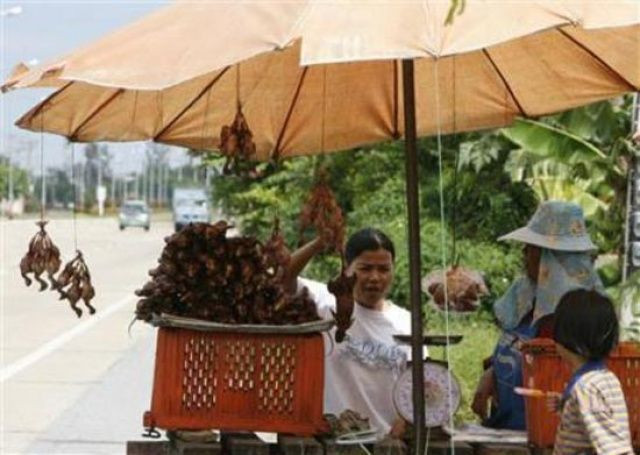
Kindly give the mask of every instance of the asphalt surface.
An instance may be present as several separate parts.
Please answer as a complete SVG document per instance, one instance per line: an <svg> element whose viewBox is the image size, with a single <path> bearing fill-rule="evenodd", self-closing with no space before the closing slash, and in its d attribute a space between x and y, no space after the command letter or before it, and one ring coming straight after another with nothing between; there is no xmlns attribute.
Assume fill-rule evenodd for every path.
<svg viewBox="0 0 640 455"><path fill-rule="evenodd" d="M147 281L147 271L154 267L164 244L163 238L173 231L169 221L153 222L149 232L133 228L120 232L114 218L82 218L75 224L69 219L53 219L47 227L53 241L60 249L65 262L72 258L75 249L74 232L77 232L77 246L83 253L91 272L97 295L92 302L98 311L91 317L86 310L79 320L66 301L59 301L56 293L49 291L39 292L36 285L26 286L20 276L18 264L37 228L32 220L0 220L0 314L1 318L0 373L0 454L123 454L127 440L141 439L143 414L150 403L156 330L139 321L128 330L137 300L133 292Z"/></svg>

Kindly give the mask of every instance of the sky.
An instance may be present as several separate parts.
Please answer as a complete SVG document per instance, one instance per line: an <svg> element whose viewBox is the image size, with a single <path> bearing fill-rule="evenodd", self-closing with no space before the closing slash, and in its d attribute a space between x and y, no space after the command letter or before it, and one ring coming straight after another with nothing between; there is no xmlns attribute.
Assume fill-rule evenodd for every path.
<svg viewBox="0 0 640 455"><path fill-rule="evenodd" d="M29 62L35 59L40 63L59 57L77 48L93 41L166 5L168 1L148 0L32 0L14 1L0 0L0 11L6 12L17 7L22 11L18 14L3 14L0 20L1 77L4 81L18 62ZM45 166L69 167L71 159L71 153L62 137L48 134L39 134L22 130L14 126L15 121L51 91L42 89L23 89L0 95L0 101L2 105L0 123L2 130L1 155L12 155L12 162L22 167L30 167L37 172L40 168L40 156L43 149ZM113 154L112 167L118 173L141 170L146 143L129 143L121 144L109 143L109 149ZM173 165L186 161L184 150L176 148L170 156ZM80 143L76 148L76 157L83 147Z"/></svg>

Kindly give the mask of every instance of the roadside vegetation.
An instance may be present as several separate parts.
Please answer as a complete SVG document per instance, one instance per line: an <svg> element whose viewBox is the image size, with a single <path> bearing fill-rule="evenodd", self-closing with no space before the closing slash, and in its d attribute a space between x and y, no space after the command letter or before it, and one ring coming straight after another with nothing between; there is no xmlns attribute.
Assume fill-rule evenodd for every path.
<svg viewBox="0 0 640 455"><path fill-rule="evenodd" d="M613 296L620 295L621 261L616 259L622 251L626 176L634 151L630 138L631 97L596 104L540 120L520 120L512 128L447 136L442 139L444 220L440 220L440 202L437 143L435 138L420 139L421 249L422 275L441 267L443 253L447 264L455 262L480 270L484 275L490 290L479 312L470 316L450 317L449 332L464 335L464 340L450 351L453 370L461 383L464 401L457 418L473 420L469 401L480 373L482 359L490 355L498 335L492 317L491 306L520 272L522 266L520 246L496 242L497 237L525 224L541 200L562 199L575 201L585 209L590 234L600 249L599 254L614 257L598 270ZM289 246L293 248L299 243L298 214L313 182L318 167L328 170L329 180L345 214L349 232L365 226L374 226L388 233L397 245L396 274L391 298L400 305L408 305L408 272L403 142L397 141L328 155L298 158L275 164L261 164L262 176L253 180L231 177L213 179L212 199L226 214L239 222L244 232L266 239L271 229L274 217L278 216ZM339 260L334 257L317 258L305 271L305 275L326 281L339 271ZM425 302L427 333L445 333L445 317ZM432 356L444 359L443 348L432 348ZM219 167L221 159L209 155L207 163ZM441 242L443 225L445 244Z"/></svg>

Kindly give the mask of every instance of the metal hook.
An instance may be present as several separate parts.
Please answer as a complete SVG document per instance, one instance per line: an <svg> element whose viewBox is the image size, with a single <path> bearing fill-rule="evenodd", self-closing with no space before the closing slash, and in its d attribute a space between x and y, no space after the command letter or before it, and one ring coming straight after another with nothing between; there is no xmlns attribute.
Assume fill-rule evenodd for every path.
<svg viewBox="0 0 640 455"><path fill-rule="evenodd" d="M145 433L142 433L142 437L154 439L158 439L161 437L161 433L153 427L148 427L150 428L147 428Z"/></svg>

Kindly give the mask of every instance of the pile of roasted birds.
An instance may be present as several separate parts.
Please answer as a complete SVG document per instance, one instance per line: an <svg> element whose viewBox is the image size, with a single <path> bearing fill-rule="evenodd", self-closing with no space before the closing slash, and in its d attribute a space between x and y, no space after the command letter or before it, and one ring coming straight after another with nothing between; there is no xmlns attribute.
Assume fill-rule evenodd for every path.
<svg viewBox="0 0 640 455"><path fill-rule="evenodd" d="M448 309L450 311L462 313L468 313L473 312L479 308L481 297L489 293L488 289L481 274L474 270L457 265L455 265L446 270L446 294L445 291L445 275L441 270L437 270L424 277L422 281L422 288L431 298L433 304L440 310Z"/></svg>
<svg viewBox="0 0 640 455"><path fill-rule="evenodd" d="M371 430L369 419L350 409L346 409L338 416L331 414L325 414L325 418L329 426L331 435L336 437L352 433L359 433L364 431Z"/></svg>
<svg viewBox="0 0 640 455"><path fill-rule="evenodd" d="M214 224L198 223L191 224L165 239L166 244L159 260L159 267L148 271L152 279L136 292L140 298L136 310L137 319L151 321L154 315L166 314L228 324L267 324L278 325L303 323L319 319L315 305L305 290L295 295L285 292L285 273L290 257L277 223L268 241L264 244L250 236L227 236L227 232L232 226L223 220Z"/></svg>
<svg viewBox="0 0 640 455"><path fill-rule="evenodd" d="M89 270L80 251L76 255L73 259L66 264L62 271L56 279L55 275L59 270L61 266L60 252L45 230L46 221L42 220L35 224L40 228L29 243L28 251L20 262L20 272L27 286L31 286L32 280L28 275L33 273L33 277L40 285L40 292L50 288L60 293L60 300L68 300L71 308L79 318L82 314L82 310L77 307L77 302L82 299L92 315L97 311L90 303L95 295L95 291L92 285ZM42 279L41 275L46 272L50 285Z"/></svg>

